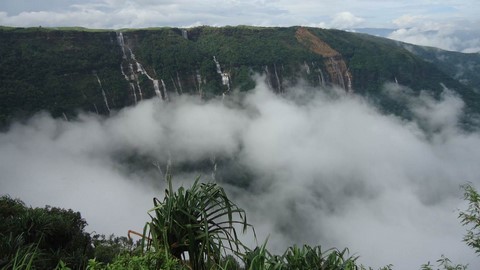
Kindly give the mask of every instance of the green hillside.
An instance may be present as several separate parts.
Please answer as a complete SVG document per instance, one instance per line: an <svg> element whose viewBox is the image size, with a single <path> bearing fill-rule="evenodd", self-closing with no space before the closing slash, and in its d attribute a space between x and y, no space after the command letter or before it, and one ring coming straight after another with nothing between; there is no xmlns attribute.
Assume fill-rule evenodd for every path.
<svg viewBox="0 0 480 270"><path fill-rule="evenodd" d="M80 28L0 28L0 125L5 126L14 119L22 119L42 110L46 110L56 117L73 117L81 110L102 114L134 104L142 99L158 96L164 99L187 93L207 98L234 90L247 91L254 88L255 83L250 76L254 73L265 74L269 85L279 93L302 79L314 86L338 85L348 91L352 91L378 100L385 110L397 113L402 113L401 104L385 100L380 93L383 83L396 81L417 91L424 89L437 93L442 91L441 83L458 92L466 101L470 112L479 112L478 93L474 91L471 84L462 83L436 62L428 61L389 40L345 31L295 27L283 28L239 27L199 27L187 29L172 28L126 29L117 32L105 30L91 30Z"/></svg>

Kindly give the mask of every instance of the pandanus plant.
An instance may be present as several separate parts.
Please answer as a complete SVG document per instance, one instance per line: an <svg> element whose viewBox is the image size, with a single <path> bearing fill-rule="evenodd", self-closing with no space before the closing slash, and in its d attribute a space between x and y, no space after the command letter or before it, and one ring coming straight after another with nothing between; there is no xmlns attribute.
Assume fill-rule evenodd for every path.
<svg viewBox="0 0 480 270"><path fill-rule="evenodd" d="M320 246L313 247L306 245L302 247L295 246L289 247L285 253L281 256L271 254L266 250L265 244L261 247L257 248L252 251L248 252L244 258L246 270L299 270L304 269L327 270L362 270L367 269L356 264L357 257L352 257L348 256L348 249L341 250L331 249L324 251L323 252ZM390 268L381 268L381 270L386 270Z"/></svg>
<svg viewBox="0 0 480 270"><path fill-rule="evenodd" d="M189 189L181 187L176 191L173 190L171 176L167 175L166 179L168 184L163 201L154 197L154 208L149 211L152 220L147 224L152 246L165 250L178 259L188 263L192 269L209 269L219 264L222 259L230 253L240 258L244 255L246 248L238 239L237 228L245 232L250 226L247 222L245 212L233 203L227 196L223 188L214 183L200 183L198 177Z"/></svg>

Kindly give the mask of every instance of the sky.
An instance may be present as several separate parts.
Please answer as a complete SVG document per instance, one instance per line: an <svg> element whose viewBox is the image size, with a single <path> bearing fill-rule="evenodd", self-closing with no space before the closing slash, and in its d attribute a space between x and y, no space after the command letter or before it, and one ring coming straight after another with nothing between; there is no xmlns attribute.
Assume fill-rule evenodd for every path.
<svg viewBox="0 0 480 270"><path fill-rule="evenodd" d="M386 28L390 31L382 32L384 36L405 42L463 52L480 52L480 6L477 0L410 0L404 1L382 0L348 0L335 4L330 1L299 0L295 1L285 0L208 0L202 1L168 0L164 1L146 0L46 0L42 1L20 0L1 0L0 5L0 25L25 27L30 26L58 27L63 26L78 26L90 28L106 28L110 29L155 27L162 26L187 27L203 25L219 26L230 25L283 26L301 25L306 26L352 30L363 28Z"/></svg>
<svg viewBox="0 0 480 270"><path fill-rule="evenodd" d="M86 231L107 234L125 235L128 230L142 231L154 196L162 199L165 186L163 174L169 161L173 164L191 164L199 161L208 169L199 171L174 171L173 184L188 187L199 174L202 181L218 180L234 202L246 211L248 220L256 229L258 243L249 235L241 237L251 249L267 240L271 252L281 254L292 244L321 245L323 249L348 247L352 255L360 256L359 262L376 268L393 263L395 269L417 269L428 261L435 263L443 254L456 263L470 264L470 269L480 269L478 257L462 240L466 230L459 222L458 213L467 208L460 186L469 182L480 188L480 133L465 131L458 127L465 103L446 88L438 101L427 93L412 97L408 88L395 84L386 84L382 91L394 98L404 100L413 116L411 120L383 114L365 99L336 88L319 91L300 85L289 88L284 96L274 94L267 86L264 78L257 77L257 88L247 94L234 94L228 97L202 101L195 97L182 96L166 103L154 98L112 113L108 118L82 112L77 120L52 119L47 113L41 113L26 122L16 123L6 132L0 133L0 190L33 206L51 205L80 211L89 224ZM148 162L140 166L130 162L135 157Z"/></svg>

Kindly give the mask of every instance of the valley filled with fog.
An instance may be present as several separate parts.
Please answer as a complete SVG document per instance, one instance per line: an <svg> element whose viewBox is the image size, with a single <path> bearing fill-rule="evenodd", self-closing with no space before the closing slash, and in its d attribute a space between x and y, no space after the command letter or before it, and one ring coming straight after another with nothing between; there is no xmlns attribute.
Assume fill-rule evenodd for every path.
<svg viewBox="0 0 480 270"><path fill-rule="evenodd" d="M82 112L76 120L53 119L46 113L40 113L27 121L14 123L8 130L0 134L0 170L2 174L1 191L24 200L27 205L37 206L52 205L80 211L89 224L87 231L108 234L125 235L128 229L141 231L148 218L147 211L152 208L152 197L163 198L165 184L163 177L170 163L175 186L189 186L198 175L202 181L217 181L225 188L233 201L246 210L249 222L256 228L258 243L249 235L243 236L249 247L263 244L267 237L269 250L280 253L293 244L308 244L350 249L362 263L376 267L392 264L398 269L415 269L428 261L435 261L443 254L455 262L469 263L471 268L479 267L476 254L461 241L465 230L457 218L459 209L466 209L460 186L467 183L480 184L480 132L473 130L465 131L460 122L465 102L446 88L438 101L425 92L413 97L408 88L393 83L383 85L383 93L403 102L413 118L407 119L380 111L371 100L334 88L314 88L298 84L281 95L274 94L265 83L265 77L256 77L256 89L247 93L238 93L205 101L193 96L180 96L167 103L155 97L113 113L108 117Z"/></svg>

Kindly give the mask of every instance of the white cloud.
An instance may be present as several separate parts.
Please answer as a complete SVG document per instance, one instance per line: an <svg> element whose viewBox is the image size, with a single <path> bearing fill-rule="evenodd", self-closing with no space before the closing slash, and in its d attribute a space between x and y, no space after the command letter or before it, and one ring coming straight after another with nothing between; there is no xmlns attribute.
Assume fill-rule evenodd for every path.
<svg viewBox="0 0 480 270"><path fill-rule="evenodd" d="M419 45L436 47L446 50L466 52L478 52L478 48L480 47L480 40L478 36L480 29L472 28L471 24L476 22L470 22L462 20L437 20L433 17L404 15L394 20L394 24L399 28L391 33L388 38Z"/></svg>
<svg viewBox="0 0 480 270"><path fill-rule="evenodd" d="M256 227L260 243L270 234L269 244L274 252L282 252L289 245L307 243L325 247L349 247L351 252L358 254L362 263L376 267L392 263L399 269L414 269L445 254L455 262L470 263L473 268L478 267L477 256L461 241L464 230L458 222L456 209L463 207L459 185L469 181L479 187L480 133L466 133L456 126L464 104L459 98L446 92L440 101L423 94L418 99L409 98L408 89L391 84L386 86L387 90L402 95L416 118L410 121L382 114L360 97L330 90L310 92L297 87L290 89L291 96L277 96L269 91L261 79L255 91L224 103L220 100L204 101L183 97L169 103L162 103L158 99L145 101L132 108L126 108L107 119L83 113L78 121L66 122L41 114L24 124L16 124L8 132L0 133L0 152L1 190L36 206L51 205L70 208L80 211L90 224L89 229L104 233L125 234L127 229L141 229L153 196L163 196L163 183L150 161L159 161L163 167L169 158L175 163L186 161L209 161L213 156L219 161L218 171L233 165L232 160L248 175L249 186L224 183L234 201L247 210L250 222ZM197 172L177 173L174 183L189 183ZM139 167L135 167L134 156L146 161Z"/></svg>
<svg viewBox="0 0 480 270"><path fill-rule="evenodd" d="M350 12L345 11L335 14L331 22L331 27L334 28L344 29L349 28L357 27L360 23L364 22L364 19L356 16L354 15Z"/></svg>

